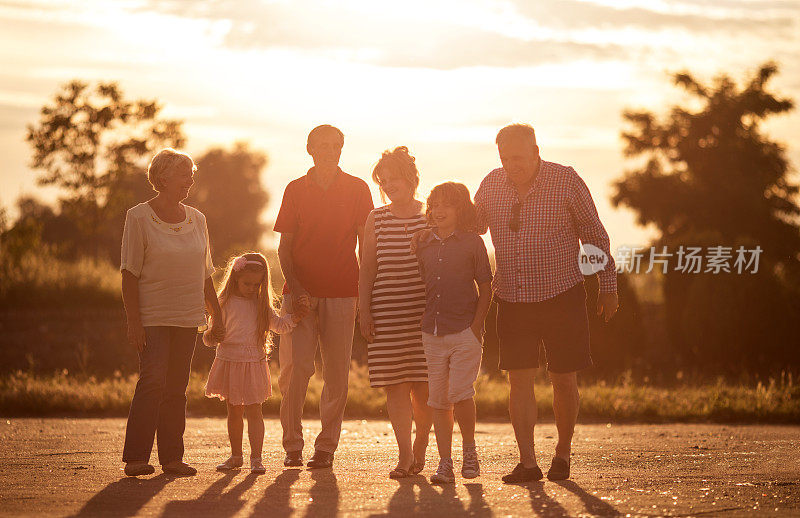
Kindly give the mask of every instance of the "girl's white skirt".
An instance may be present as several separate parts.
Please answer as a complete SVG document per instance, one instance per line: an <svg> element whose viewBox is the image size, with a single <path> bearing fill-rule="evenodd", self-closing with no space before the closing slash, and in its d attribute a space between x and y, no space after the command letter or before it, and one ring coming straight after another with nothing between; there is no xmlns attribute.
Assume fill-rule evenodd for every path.
<svg viewBox="0 0 800 518"><path fill-rule="evenodd" d="M205 389L205 396L211 398L216 397L227 402L232 405L247 405L263 403L271 394L271 379L267 360L265 359L259 361L237 362L215 358L210 371Z"/></svg>

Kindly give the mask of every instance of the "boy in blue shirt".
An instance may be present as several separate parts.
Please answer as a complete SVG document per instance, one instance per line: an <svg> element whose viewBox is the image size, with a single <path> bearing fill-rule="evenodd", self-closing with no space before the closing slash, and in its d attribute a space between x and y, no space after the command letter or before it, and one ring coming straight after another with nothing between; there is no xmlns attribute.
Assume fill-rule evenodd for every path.
<svg viewBox="0 0 800 518"><path fill-rule="evenodd" d="M421 275L426 287L426 307L422 322L422 337L428 368L429 397L428 405L434 409L434 426L440 458L439 466L431 481L438 484L453 483L452 438L454 419L458 421L463 441L462 476L470 479L478 476L480 472L474 437L476 417L474 384L480 368L484 322L490 304L492 275L487 252L481 237L475 233L476 213L468 189L462 184L448 182L434 187L427 201L427 219L434 229L419 240L417 251Z"/></svg>

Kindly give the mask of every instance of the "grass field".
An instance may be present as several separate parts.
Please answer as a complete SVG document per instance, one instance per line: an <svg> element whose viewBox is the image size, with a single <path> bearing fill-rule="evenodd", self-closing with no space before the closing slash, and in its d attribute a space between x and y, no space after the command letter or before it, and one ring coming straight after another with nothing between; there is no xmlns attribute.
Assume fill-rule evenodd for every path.
<svg viewBox="0 0 800 518"><path fill-rule="evenodd" d="M589 421L628 422L731 422L786 423L800 421L800 388L789 375L753 386L735 385L721 381L715 383L676 385L668 387L629 382L623 379L613 385L602 382L582 385L581 419ZM0 377L0 414L7 416L42 416L59 415L82 416L126 416L136 381L136 376L119 376L103 379L64 373L46 376L17 371ZM369 388L367 369L354 363L351 372L347 411L349 417L386 417L384 391ZM476 385L476 401L479 418L506 418L508 390L506 380L482 375ZM225 405L218 400L204 397L204 376L193 372L188 389L188 410L191 415L225 415ZM537 383L536 392L540 416L547 419L552 417L552 390L543 378ZM314 376L310 383L306 407L307 415L316 415L322 384L320 376ZM277 415L280 395L277 385L277 373L274 369L272 373L274 395L264 405L265 415Z"/></svg>

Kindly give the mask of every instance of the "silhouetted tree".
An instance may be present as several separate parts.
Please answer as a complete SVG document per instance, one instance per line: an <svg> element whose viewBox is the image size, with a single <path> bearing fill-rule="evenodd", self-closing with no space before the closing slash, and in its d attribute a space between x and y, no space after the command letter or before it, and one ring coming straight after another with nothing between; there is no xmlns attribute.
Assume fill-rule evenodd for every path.
<svg viewBox="0 0 800 518"><path fill-rule="evenodd" d="M165 119L161 116L161 105L153 100L126 100L119 86L112 82L102 82L92 86L80 81L71 81L59 90L51 103L42 107L37 125L29 125L26 139L33 148L32 167L43 171L38 180L40 184L60 186L65 193L60 210L78 225L84 237L85 245L78 247L97 259L105 247L116 250L125 208L138 201L150 191L142 172L148 161L157 150L164 147L181 147L185 141L181 121Z"/></svg>
<svg viewBox="0 0 800 518"><path fill-rule="evenodd" d="M787 177L790 170L783 146L764 135L760 123L769 116L790 111L794 103L767 91L767 82L778 70L774 63L766 63L740 87L729 76L720 76L710 85L703 85L688 73L675 74L674 81L694 98L689 107L675 105L663 121L651 112L628 111L623 116L634 129L623 134L626 156L647 158L644 168L629 172L616 183L612 203L633 208L641 224L654 224L662 233L653 245L666 246L673 254L680 245L708 247L714 246L762 248L759 273L692 274L676 272L673 255L664 283L666 321L678 362L709 370L740 370L762 360L759 366L765 368L798 363L790 357L784 319L798 318L796 286L800 280L800 232L798 226L797 186Z"/></svg>
<svg viewBox="0 0 800 518"><path fill-rule="evenodd" d="M31 198L20 198L17 205L20 212L19 216L12 226L9 220L7 212L4 208L0 220L0 261L4 268L17 265L21 262L28 251L41 248L42 243L43 221L53 214L51 210L48 214L43 205Z"/></svg>
<svg viewBox="0 0 800 518"><path fill-rule="evenodd" d="M232 149L212 148L197 159L198 169L194 185L187 203L198 208L206 215L215 263L220 265L231 253L247 250L256 250L267 226L259 220L270 198L262 184L260 176L267 163L267 156L261 151L250 149L247 143L235 143Z"/></svg>

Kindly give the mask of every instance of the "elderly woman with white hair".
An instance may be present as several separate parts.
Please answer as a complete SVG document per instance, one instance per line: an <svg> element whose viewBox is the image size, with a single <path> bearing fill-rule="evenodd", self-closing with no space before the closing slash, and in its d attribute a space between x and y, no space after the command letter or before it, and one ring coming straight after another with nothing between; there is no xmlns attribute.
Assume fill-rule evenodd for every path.
<svg viewBox="0 0 800 518"><path fill-rule="evenodd" d="M167 148L156 154L148 168L148 179L158 195L127 210L121 252L122 292L127 317L128 339L138 352L140 364L139 378L129 411L123 455L126 476L148 475L155 471L149 462L154 439L157 434L158 458L164 472L179 475L195 475L197 470L183 462L186 398L186 391L198 328L205 323L205 308L214 316L221 314L211 277L214 269L211 257L205 216L198 210L182 203L194 182L195 163L187 154ZM222 336L225 330L216 326L210 332L215 336ZM222 318L213 318L211 322L221 322Z"/></svg>

